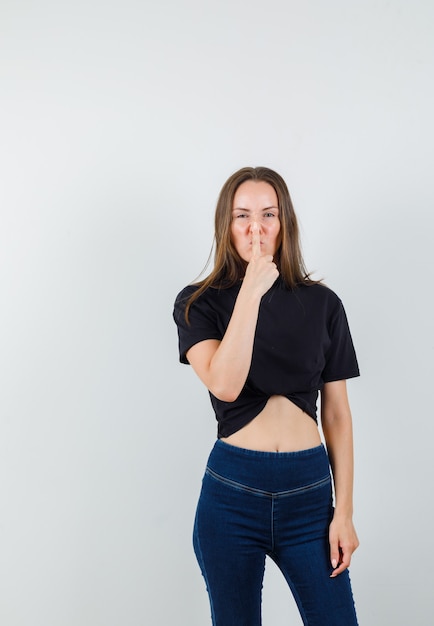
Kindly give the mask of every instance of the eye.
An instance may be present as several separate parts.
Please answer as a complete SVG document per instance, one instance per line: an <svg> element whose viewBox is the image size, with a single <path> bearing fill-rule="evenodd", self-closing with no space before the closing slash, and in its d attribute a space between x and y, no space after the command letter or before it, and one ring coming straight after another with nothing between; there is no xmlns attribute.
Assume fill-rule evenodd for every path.
<svg viewBox="0 0 434 626"><path fill-rule="evenodd" d="M276 215L272 212L266 212L265 214L264 212L264 217L273 217Z"/></svg>
<svg viewBox="0 0 434 626"><path fill-rule="evenodd" d="M235 215L235 219L244 218L248 217L247 216L247 214L243 214L242 213Z"/></svg>

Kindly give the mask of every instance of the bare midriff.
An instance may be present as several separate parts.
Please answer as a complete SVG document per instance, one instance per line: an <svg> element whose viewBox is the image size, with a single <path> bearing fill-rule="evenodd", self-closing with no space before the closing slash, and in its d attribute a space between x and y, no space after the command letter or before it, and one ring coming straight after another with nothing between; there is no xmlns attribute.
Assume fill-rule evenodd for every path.
<svg viewBox="0 0 434 626"><path fill-rule="evenodd" d="M256 417L240 430L226 438L221 438L224 442L242 448L261 451L280 452L288 452L304 450L315 447L321 444L321 437L316 422L306 413L284 396L277 395L269 398L265 407Z"/></svg>

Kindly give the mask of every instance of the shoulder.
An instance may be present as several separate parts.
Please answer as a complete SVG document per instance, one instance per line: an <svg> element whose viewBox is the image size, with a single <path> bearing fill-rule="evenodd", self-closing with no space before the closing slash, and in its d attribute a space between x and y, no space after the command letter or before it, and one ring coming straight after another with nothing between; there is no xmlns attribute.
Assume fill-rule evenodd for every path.
<svg viewBox="0 0 434 626"><path fill-rule="evenodd" d="M183 288L177 295L175 299L175 305L181 305L187 302L190 297L199 289L199 285L195 284L190 284Z"/></svg>
<svg viewBox="0 0 434 626"><path fill-rule="evenodd" d="M173 315L175 322L179 325L185 323L185 315L188 303L193 294L199 289L199 285L192 284L183 288L177 295L174 302L173 311Z"/></svg>
<svg viewBox="0 0 434 626"><path fill-rule="evenodd" d="M334 308L342 304L341 300L337 293L327 286L321 283L305 283L296 287L295 292L302 298L318 304L325 305L329 308Z"/></svg>
<svg viewBox="0 0 434 626"><path fill-rule="evenodd" d="M201 288L202 283L189 285L181 290L176 297L174 305L174 310L173 314L176 322L181 323L185 316L185 313L188 308L188 317L197 323L205 318L215 320L219 313L233 307L236 298L236 294L233 288L224 288L208 287L202 292L195 297L196 292Z"/></svg>
<svg viewBox="0 0 434 626"><path fill-rule="evenodd" d="M240 285L234 285L227 287L220 287L208 286L195 300L193 305L198 306L202 304L214 304L218 305L218 303L229 302L235 299L239 291ZM185 305L192 296L201 288L202 284L201 283L197 283L186 286L180 291L175 300L175 305L181 306Z"/></svg>

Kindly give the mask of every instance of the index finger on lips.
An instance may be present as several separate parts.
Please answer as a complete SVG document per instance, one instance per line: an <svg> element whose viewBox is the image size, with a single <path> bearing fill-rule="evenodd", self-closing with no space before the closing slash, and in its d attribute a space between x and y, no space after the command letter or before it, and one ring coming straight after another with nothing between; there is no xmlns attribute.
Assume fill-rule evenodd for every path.
<svg viewBox="0 0 434 626"><path fill-rule="evenodd" d="M258 224L255 221L252 225L252 256L255 258L261 256L260 237Z"/></svg>

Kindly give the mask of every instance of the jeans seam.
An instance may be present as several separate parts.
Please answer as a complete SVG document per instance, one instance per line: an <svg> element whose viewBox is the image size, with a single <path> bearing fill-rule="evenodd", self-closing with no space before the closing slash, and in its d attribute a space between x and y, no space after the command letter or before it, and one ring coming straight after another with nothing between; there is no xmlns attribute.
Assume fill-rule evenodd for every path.
<svg viewBox="0 0 434 626"><path fill-rule="evenodd" d="M290 490L279 492L271 492L247 486L227 478L220 475L210 468L206 467L205 473L215 480L233 488L250 493L254 495L265 497L279 498L292 496L322 487L331 482L330 474L317 481L308 485Z"/></svg>

